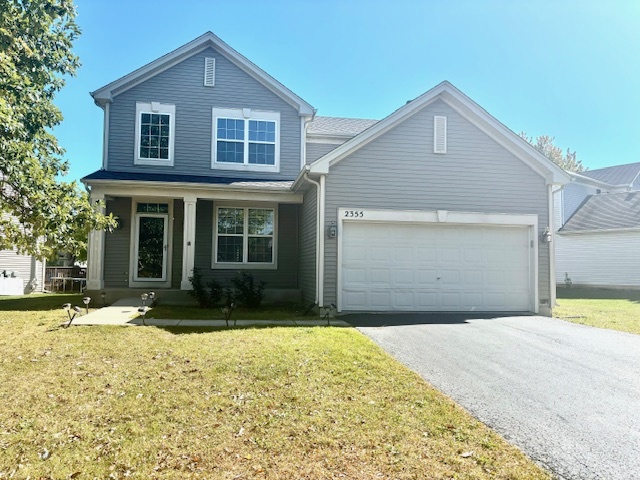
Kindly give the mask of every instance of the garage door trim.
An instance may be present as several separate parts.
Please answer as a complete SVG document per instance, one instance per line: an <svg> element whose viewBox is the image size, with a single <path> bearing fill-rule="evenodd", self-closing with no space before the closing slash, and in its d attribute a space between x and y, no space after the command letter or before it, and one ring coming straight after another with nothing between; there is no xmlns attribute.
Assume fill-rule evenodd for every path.
<svg viewBox="0 0 640 480"><path fill-rule="evenodd" d="M347 208L340 207L338 211L337 238L337 311L342 313L342 292L343 282L342 251L345 223L400 223L423 224L492 226L524 226L529 227L529 237L531 245L530 266L531 277L529 282L531 294L531 311L539 314L538 269L538 214L515 214L466 212L439 210L432 211Z"/></svg>

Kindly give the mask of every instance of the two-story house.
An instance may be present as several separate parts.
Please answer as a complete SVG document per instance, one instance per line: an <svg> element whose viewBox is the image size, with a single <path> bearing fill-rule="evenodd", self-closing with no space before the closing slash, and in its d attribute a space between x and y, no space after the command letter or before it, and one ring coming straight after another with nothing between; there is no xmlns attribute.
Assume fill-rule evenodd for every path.
<svg viewBox="0 0 640 480"><path fill-rule="evenodd" d="M591 287L640 288L640 238L640 162L597 169L571 175L571 182L555 192L555 225L558 229L555 246L557 267L557 282L561 285L568 283Z"/></svg>
<svg viewBox="0 0 640 480"><path fill-rule="evenodd" d="M549 313L556 289L549 232L554 232L552 187L568 182L567 175L448 82L441 83L380 121L317 116L313 107L210 32L91 94L104 113L103 168L83 179L94 200L105 200L106 210L119 218L119 227L112 233L92 232L89 245L88 288L126 296L127 289L188 290L193 269L224 282L243 270L266 282L270 297L327 305L335 303L339 311L517 311Z"/></svg>

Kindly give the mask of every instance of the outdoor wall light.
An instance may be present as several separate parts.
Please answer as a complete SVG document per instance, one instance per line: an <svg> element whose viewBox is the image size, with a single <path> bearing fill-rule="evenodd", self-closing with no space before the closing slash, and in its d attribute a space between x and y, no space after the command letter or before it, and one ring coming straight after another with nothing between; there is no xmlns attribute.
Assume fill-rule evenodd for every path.
<svg viewBox="0 0 640 480"><path fill-rule="evenodd" d="M337 235L337 225L333 221L328 230L328 234L329 238L335 238Z"/></svg>
<svg viewBox="0 0 640 480"><path fill-rule="evenodd" d="M541 233L540 238L542 242L546 243L550 243L552 240L552 236L550 231L548 227L545 227L544 231Z"/></svg>

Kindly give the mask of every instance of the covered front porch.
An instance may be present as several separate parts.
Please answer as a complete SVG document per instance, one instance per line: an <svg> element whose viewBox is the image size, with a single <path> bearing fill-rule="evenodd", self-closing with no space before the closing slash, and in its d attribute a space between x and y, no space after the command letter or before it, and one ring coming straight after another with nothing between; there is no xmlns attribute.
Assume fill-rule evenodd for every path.
<svg viewBox="0 0 640 480"><path fill-rule="evenodd" d="M87 285L88 291L105 291L111 300L145 290L165 291L177 301L192 287L189 279L197 267L205 282L214 279L225 285L242 270L265 282L267 296L276 301L300 300L300 291L298 283L299 211L303 196L279 185L259 188L255 182L244 187L214 186L178 187L172 184L150 185L92 182L91 197L93 201L101 200L104 210L118 218L118 227L111 232L92 231L89 239Z"/></svg>

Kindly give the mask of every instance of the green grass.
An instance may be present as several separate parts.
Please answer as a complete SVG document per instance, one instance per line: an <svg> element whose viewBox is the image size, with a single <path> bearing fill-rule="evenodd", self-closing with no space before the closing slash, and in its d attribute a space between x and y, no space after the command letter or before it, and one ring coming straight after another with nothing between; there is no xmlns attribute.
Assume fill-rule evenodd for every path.
<svg viewBox="0 0 640 480"><path fill-rule="evenodd" d="M521 453L413 373L389 357L355 329L318 327L228 329L213 331L143 327L58 327L65 317L60 305L66 301L78 304L80 296L55 296L0 300L0 478L67 479L119 478L160 479L331 479L335 478L386 479L454 478L459 479L534 479L551 478Z"/></svg>
<svg viewBox="0 0 640 480"><path fill-rule="evenodd" d="M316 320L321 317L314 315L305 315L304 308L297 305L284 305L280 306L270 306L252 310L240 307L234 310L230 320L296 320L301 319ZM149 318L164 319L194 319L198 320L203 319L207 320L212 319L225 319L220 307L208 309L190 306L180 306L156 305L148 314Z"/></svg>
<svg viewBox="0 0 640 480"><path fill-rule="evenodd" d="M640 291L577 288L575 287L570 289L562 288L558 289L557 307L553 311L555 317L565 319L572 322L596 327L617 330L636 334L640 334Z"/></svg>

